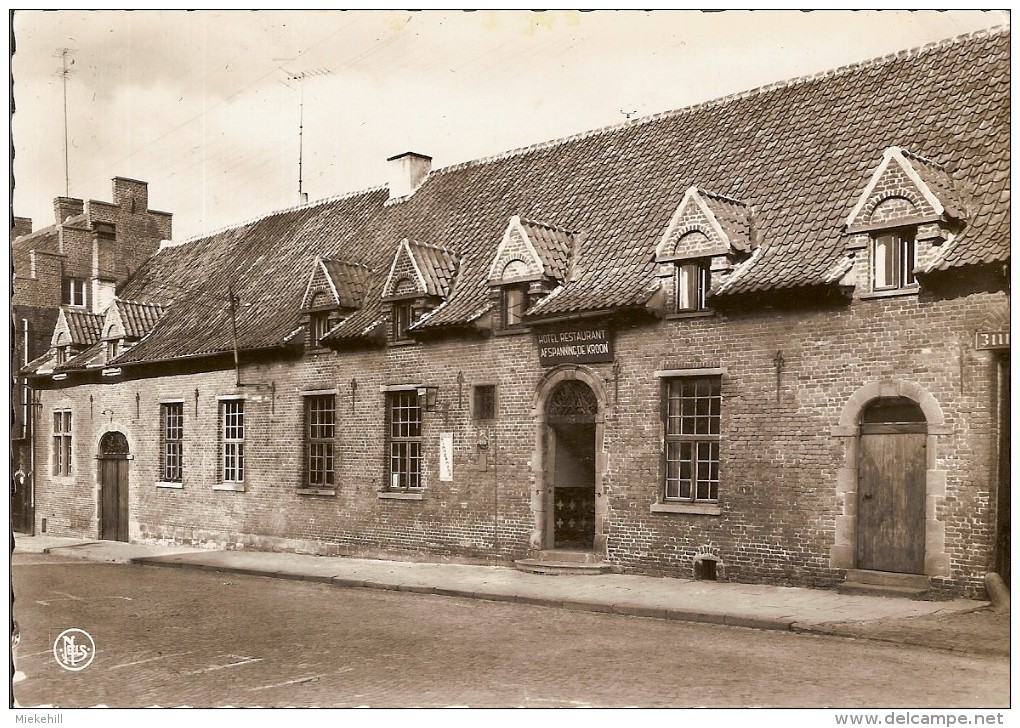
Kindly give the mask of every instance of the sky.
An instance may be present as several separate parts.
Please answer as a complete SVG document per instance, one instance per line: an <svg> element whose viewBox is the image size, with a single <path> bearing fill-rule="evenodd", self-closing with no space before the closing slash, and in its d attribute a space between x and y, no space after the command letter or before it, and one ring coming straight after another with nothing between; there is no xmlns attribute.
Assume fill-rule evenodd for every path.
<svg viewBox="0 0 1020 728"><path fill-rule="evenodd" d="M174 240L183 240L299 203L299 156L302 189L312 201L385 184L389 176L386 158L409 150L432 156L435 169L826 70L1010 21L1007 11L730 11L709 13L690 11L423 11L60 11L17 11L13 17L12 78L13 208L15 215L33 218L35 230L53 224L53 198L61 195L109 201L113 176L148 181L150 208L173 213ZM69 75L63 76L61 50L67 48ZM67 169L65 174L64 85L66 94Z"/></svg>

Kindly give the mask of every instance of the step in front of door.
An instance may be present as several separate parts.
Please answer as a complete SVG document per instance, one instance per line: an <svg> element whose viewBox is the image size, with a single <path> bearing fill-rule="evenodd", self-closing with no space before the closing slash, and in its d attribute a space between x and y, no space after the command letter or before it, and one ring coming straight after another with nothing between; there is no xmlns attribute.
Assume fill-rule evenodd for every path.
<svg viewBox="0 0 1020 728"><path fill-rule="evenodd" d="M846 594L850 594L908 598L917 599L925 595L930 586L928 577L922 574L908 574L868 570L852 569L847 572L846 581L838 587L838 592Z"/></svg>
<svg viewBox="0 0 1020 728"><path fill-rule="evenodd" d="M558 561L539 559L523 559L515 562L515 566L518 570L530 573L550 575L595 575L609 573L611 569L610 565L599 563L586 563L566 561Z"/></svg>

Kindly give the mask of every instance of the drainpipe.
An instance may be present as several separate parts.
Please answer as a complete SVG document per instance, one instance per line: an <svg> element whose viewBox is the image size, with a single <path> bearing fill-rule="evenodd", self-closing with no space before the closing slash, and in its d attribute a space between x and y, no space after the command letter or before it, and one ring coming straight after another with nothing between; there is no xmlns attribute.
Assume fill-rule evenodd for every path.
<svg viewBox="0 0 1020 728"><path fill-rule="evenodd" d="M499 561L499 554L500 544L498 530L498 508L499 504L498 491L498 440L495 427L492 432L493 469L494 473L494 540L495 557L497 564Z"/></svg>

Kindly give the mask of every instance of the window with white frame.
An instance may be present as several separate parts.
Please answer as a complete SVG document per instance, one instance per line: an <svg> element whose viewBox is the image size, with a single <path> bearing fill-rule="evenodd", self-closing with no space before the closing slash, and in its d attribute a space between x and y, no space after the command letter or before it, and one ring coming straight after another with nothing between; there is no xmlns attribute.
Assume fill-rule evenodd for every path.
<svg viewBox="0 0 1020 728"><path fill-rule="evenodd" d="M85 307L87 302L86 293L86 282L84 279L69 277L62 278L62 304L77 307Z"/></svg>
<svg viewBox="0 0 1020 728"><path fill-rule="evenodd" d="M412 301L395 301L392 306L392 338L397 341L406 339L408 330L412 322L413 310L413 306Z"/></svg>
<svg viewBox="0 0 1020 728"><path fill-rule="evenodd" d="M523 316L529 305L527 284L505 285L501 291L501 322L503 329L521 324Z"/></svg>
<svg viewBox="0 0 1020 728"><path fill-rule="evenodd" d="M680 312L703 311L706 307L706 295L709 284L708 266L702 261L685 261L676 263L675 270L675 311Z"/></svg>
<svg viewBox="0 0 1020 728"><path fill-rule="evenodd" d="M53 458L52 475L57 476L67 476L71 474L71 448L72 442L71 423L71 410L54 410L53 415L53 449L52 454Z"/></svg>
<svg viewBox="0 0 1020 728"><path fill-rule="evenodd" d="M305 409L306 475L307 484L314 487L331 487L335 485L335 394L324 394L305 397Z"/></svg>
<svg viewBox="0 0 1020 728"><path fill-rule="evenodd" d="M387 489L397 491L420 490L422 486L422 413L416 389L388 393L387 404L388 437L387 442L389 463Z"/></svg>
<svg viewBox="0 0 1020 728"><path fill-rule="evenodd" d="M664 384L666 402L665 443L665 479L663 496L666 502L717 502L719 494L721 379L718 375L667 379Z"/></svg>
<svg viewBox="0 0 1020 728"><path fill-rule="evenodd" d="M912 288L917 285L913 271L916 265L916 249L913 229L879 233L872 240L872 286L874 291L894 290Z"/></svg>
<svg viewBox="0 0 1020 728"><path fill-rule="evenodd" d="M221 416L222 462L222 479L224 483L243 483L244 477L244 400L221 400L220 405Z"/></svg>
<svg viewBox="0 0 1020 728"><path fill-rule="evenodd" d="M329 311L315 311L310 314L311 334L311 346L316 347L322 346L320 341L330 329L329 322Z"/></svg>
<svg viewBox="0 0 1020 728"><path fill-rule="evenodd" d="M161 439L161 480L165 482L182 483L183 467L183 402L165 403L160 405Z"/></svg>

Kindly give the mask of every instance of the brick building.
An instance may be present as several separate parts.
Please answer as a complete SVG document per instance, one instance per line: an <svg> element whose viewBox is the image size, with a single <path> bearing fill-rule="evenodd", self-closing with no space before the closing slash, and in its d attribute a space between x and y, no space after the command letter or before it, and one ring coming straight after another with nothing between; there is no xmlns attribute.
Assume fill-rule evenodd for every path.
<svg viewBox="0 0 1020 728"><path fill-rule="evenodd" d="M59 343L64 353L91 345L99 334L96 325L114 297L117 288L160 248L160 242L172 238L172 214L148 209L147 183L121 177L112 180L113 203L58 196L54 201L55 224L35 231L30 218L14 217L11 230L14 273L12 299L12 372L30 363ZM12 393L12 456L15 472L20 471L12 498L12 524L17 531L32 532L33 472L29 442L31 435L31 394L23 379L14 379ZM71 337L61 342L54 341L54 326L62 315L63 335Z"/></svg>
<svg viewBox="0 0 1020 728"><path fill-rule="evenodd" d="M411 153L395 156L390 185L285 210L159 251L123 286L100 324L100 340L73 357L50 356L33 368L43 420L54 427L36 442L41 479L35 520L48 533L408 558L519 561L538 571L572 559L594 569L820 586L877 578L939 594L979 594L986 571L1008 572L1008 491L1009 32L986 32L486 159L432 171L429 157Z"/></svg>

